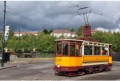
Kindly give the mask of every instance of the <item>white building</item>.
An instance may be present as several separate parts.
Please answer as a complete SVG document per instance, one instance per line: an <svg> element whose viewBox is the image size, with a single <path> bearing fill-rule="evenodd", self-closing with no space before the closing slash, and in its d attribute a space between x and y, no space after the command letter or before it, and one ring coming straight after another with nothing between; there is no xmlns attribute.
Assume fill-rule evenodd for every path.
<svg viewBox="0 0 120 81"><path fill-rule="evenodd" d="M77 37L76 32L71 32L67 30L55 30L50 34L53 36L58 38L62 36L67 37L65 38L70 37L76 37L76 35Z"/></svg>
<svg viewBox="0 0 120 81"><path fill-rule="evenodd" d="M14 36L20 37L19 36L27 35L31 35L38 36L38 33L36 32L16 32L15 31Z"/></svg>

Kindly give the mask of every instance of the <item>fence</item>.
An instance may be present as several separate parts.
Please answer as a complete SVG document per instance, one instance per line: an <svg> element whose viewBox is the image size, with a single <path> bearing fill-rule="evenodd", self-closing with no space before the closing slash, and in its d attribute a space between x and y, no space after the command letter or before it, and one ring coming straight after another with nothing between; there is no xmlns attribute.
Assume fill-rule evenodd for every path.
<svg viewBox="0 0 120 81"><path fill-rule="evenodd" d="M115 61L120 61L120 53L114 52L112 54L112 60Z"/></svg>
<svg viewBox="0 0 120 81"><path fill-rule="evenodd" d="M34 58L47 57L54 57L54 53L49 53L37 52L32 52L28 53L20 53L22 54L17 53L17 56L20 58Z"/></svg>

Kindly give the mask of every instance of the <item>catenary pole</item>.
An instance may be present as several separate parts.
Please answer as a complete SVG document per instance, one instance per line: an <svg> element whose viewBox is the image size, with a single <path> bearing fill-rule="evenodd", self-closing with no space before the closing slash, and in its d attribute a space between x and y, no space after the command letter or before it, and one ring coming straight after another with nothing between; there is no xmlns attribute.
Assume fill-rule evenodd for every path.
<svg viewBox="0 0 120 81"><path fill-rule="evenodd" d="M6 1L4 1L4 19L3 32L2 45L2 61L1 66L4 67L4 62L5 56L4 58L5 54L5 49L4 51L5 45L5 32L6 20Z"/></svg>

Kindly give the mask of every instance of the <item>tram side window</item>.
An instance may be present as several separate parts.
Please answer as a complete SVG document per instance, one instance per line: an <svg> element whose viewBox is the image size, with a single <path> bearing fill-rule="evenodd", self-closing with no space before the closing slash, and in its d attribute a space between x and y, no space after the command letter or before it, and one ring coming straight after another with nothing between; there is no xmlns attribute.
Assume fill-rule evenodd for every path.
<svg viewBox="0 0 120 81"><path fill-rule="evenodd" d="M84 55L92 55L92 46L84 46Z"/></svg>
<svg viewBox="0 0 120 81"><path fill-rule="evenodd" d="M70 56L74 56L75 52L75 45L76 44L72 43L70 45Z"/></svg>
<svg viewBox="0 0 120 81"><path fill-rule="evenodd" d="M94 49L94 55L100 55L100 47L95 46Z"/></svg>
<svg viewBox="0 0 120 81"><path fill-rule="evenodd" d="M108 55L108 50L110 50L106 47L102 47L102 55Z"/></svg>
<svg viewBox="0 0 120 81"><path fill-rule="evenodd" d="M61 54L62 44L61 43L57 43L57 54Z"/></svg>
<svg viewBox="0 0 120 81"><path fill-rule="evenodd" d="M63 43L63 55L67 56L68 54L68 44L67 43Z"/></svg>

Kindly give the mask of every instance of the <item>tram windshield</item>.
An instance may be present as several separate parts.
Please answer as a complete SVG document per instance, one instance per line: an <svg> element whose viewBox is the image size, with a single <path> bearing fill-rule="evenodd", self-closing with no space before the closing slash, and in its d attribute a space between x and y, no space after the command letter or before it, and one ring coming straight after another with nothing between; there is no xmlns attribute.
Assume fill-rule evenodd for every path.
<svg viewBox="0 0 120 81"><path fill-rule="evenodd" d="M63 41L57 41L56 44L56 55L61 56L81 56L82 55L82 51L81 44L80 42L75 42L65 41L61 42Z"/></svg>
<svg viewBox="0 0 120 81"><path fill-rule="evenodd" d="M68 55L68 43L63 43L63 55L66 56Z"/></svg>
<svg viewBox="0 0 120 81"><path fill-rule="evenodd" d="M62 42L57 42L57 54L61 54L62 52Z"/></svg>

